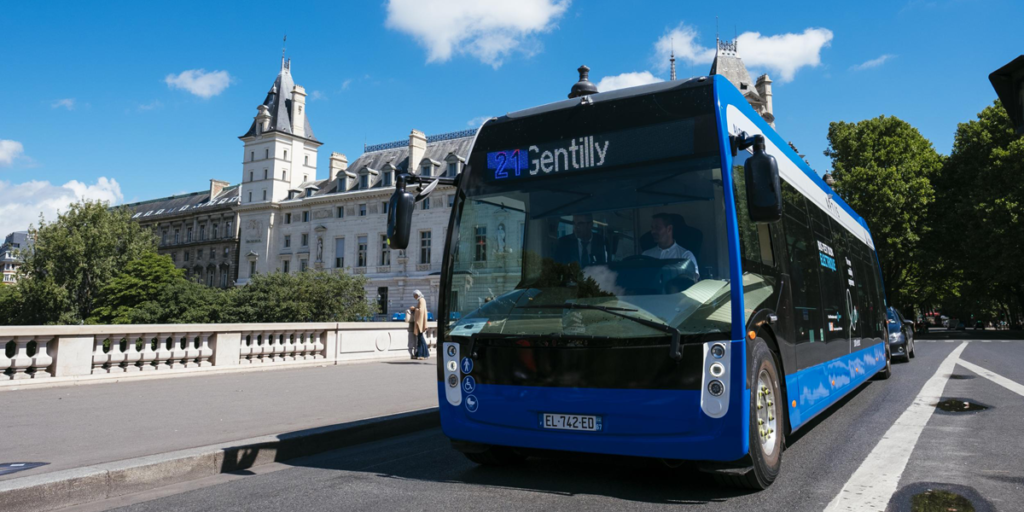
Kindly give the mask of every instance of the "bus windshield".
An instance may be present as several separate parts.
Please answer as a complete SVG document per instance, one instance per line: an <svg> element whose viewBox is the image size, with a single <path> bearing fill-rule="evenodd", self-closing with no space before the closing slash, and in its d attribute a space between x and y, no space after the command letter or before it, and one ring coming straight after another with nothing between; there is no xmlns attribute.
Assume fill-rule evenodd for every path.
<svg viewBox="0 0 1024 512"><path fill-rule="evenodd" d="M718 147L695 147L691 144L677 156L596 171L529 176L524 165L524 179L492 180L490 174L470 180L451 247L454 260L448 304L451 337L481 334L560 336L622 339L665 338L665 331L622 317L627 316L670 326L685 334L728 333L731 321L724 193ZM694 123L669 123L653 128L693 139ZM534 165L545 157L539 147L527 150Z"/></svg>

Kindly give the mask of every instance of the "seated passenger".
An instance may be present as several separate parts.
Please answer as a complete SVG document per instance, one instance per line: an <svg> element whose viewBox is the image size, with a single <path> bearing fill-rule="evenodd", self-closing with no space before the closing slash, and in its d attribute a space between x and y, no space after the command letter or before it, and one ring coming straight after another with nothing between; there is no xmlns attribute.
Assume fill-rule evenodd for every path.
<svg viewBox="0 0 1024 512"><path fill-rule="evenodd" d="M697 261L692 252L682 247L675 242L674 234L675 226L683 223L682 216L666 213L657 213L652 218L651 230L656 246L642 252L644 256L660 259L679 259L692 261L694 270L699 274Z"/></svg>
<svg viewBox="0 0 1024 512"><path fill-rule="evenodd" d="M591 215L585 214L583 215L573 215L573 233L559 238L556 247L556 260L561 263L567 263L578 262L581 268L595 264L607 264L607 257L604 238L600 233L596 234L593 231L593 220Z"/></svg>

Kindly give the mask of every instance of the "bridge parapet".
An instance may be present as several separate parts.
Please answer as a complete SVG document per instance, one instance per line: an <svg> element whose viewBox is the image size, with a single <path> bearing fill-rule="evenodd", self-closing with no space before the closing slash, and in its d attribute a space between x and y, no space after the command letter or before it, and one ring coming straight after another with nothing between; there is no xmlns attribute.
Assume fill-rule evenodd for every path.
<svg viewBox="0 0 1024 512"><path fill-rule="evenodd" d="M0 327L0 388L29 385L42 380L51 382L117 379L156 374L163 375L207 372L216 370L286 366L335 364L347 361L407 356L408 325L403 322L330 322L324 323L107 325ZM436 346L436 323L430 322L426 336L431 346Z"/></svg>

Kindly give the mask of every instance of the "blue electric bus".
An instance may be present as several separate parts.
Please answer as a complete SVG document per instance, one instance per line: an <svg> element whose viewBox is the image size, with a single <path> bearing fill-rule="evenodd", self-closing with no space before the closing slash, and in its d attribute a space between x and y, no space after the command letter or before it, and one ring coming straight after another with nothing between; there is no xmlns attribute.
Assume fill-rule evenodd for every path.
<svg viewBox="0 0 1024 512"><path fill-rule="evenodd" d="M615 454L705 462L725 484L764 489L777 477L786 436L873 376L889 377L883 285L869 227L789 147L726 78L713 76L642 86L561 101L489 120L479 130L463 173L447 182L458 188L447 230L439 299L440 339L437 380L442 428L455 447L478 464L503 464L520 460L536 449ZM392 247L407 247L415 202L427 196L441 179L402 175L393 197L388 229ZM409 183L420 183L418 195L405 189Z"/></svg>

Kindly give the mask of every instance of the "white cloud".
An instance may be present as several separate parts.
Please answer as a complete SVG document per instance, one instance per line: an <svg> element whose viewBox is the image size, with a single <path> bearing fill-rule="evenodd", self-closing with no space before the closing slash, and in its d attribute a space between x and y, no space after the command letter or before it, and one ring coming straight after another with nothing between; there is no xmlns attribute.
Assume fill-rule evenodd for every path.
<svg viewBox="0 0 1024 512"><path fill-rule="evenodd" d="M664 81L663 79L656 77L649 71L644 71L640 72L628 72L617 75L604 77L598 82L597 87L599 92L606 92L614 90L660 82Z"/></svg>
<svg viewBox="0 0 1024 512"><path fill-rule="evenodd" d="M6 166L10 166L14 160L22 155L24 150L23 145L19 142L11 140L0 140L0 167Z"/></svg>
<svg viewBox="0 0 1024 512"><path fill-rule="evenodd" d="M497 69L514 50L531 55L539 51L540 46L532 37L536 34L553 30L557 19L569 8L570 0L520 0L513 2L502 0L389 0L387 7L388 15L385 26L412 36L427 50L427 62L445 62L455 54L468 54Z"/></svg>
<svg viewBox="0 0 1024 512"><path fill-rule="evenodd" d="M148 111L158 109L164 105L159 100L155 100L151 102L146 104L140 104L137 108L138 111Z"/></svg>
<svg viewBox="0 0 1024 512"><path fill-rule="evenodd" d="M201 68L197 70L186 70L177 75L170 74L166 76L165 81L170 88L175 89L183 89L193 94L206 99L219 94L230 85L231 78L226 71L217 71L207 72Z"/></svg>
<svg viewBox="0 0 1024 512"><path fill-rule="evenodd" d="M15 185L5 181L0 181L0 233L8 233L14 231L28 229L30 224L38 227L40 213L48 222L55 221L58 212L65 212L70 204L84 199L105 201L111 204L116 204L124 200L117 180L100 177L95 184L90 185L73 180L61 185L54 185L47 181L31 181Z"/></svg>
<svg viewBox="0 0 1024 512"><path fill-rule="evenodd" d="M852 66L850 69L854 71L859 71L868 69L878 67L885 63L886 61L896 57L895 55L889 54L884 54L877 58L869 60L860 64Z"/></svg>
<svg viewBox="0 0 1024 512"><path fill-rule="evenodd" d="M344 80L342 84L342 90L347 90L350 86L353 81L354 80L350 78L345 80Z"/></svg>
<svg viewBox="0 0 1024 512"><path fill-rule="evenodd" d="M834 34L829 30L822 28L809 28L800 33L789 33L770 36L765 36L757 32L744 32L737 37L738 53L748 67L756 67L777 75L775 80L785 83L793 80L798 70L803 67L815 67L820 65L822 48L829 47ZM655 56L657 69L664 70L669 66L669 55L674 45L676 58L690 65L709 64L714 60L715 48L703 46L697 42L698 36L697 30L682 23L675 28L668 30L655 44Z"/></svg>
<svg viewBox="0 0 1024 512"><path fill-rule="evenodd" d="M482 125L482 124L493 116L479 116L471 119L466 124L471 127L478 127Z"/></svg>
<svg viewBox="0 0 1024 512"><path fill-rule="evenodd" d="M66 98L64 99L60 99L51 104L51 108L56 108L63 107L69 110L74 110L75 106L75 98Z"/></svg>
<svg viewBox="0 0 1024 512"><path fill-rule="evenodd" d="M326 99L326 95L320 91L318 90L313 90L310 95L310 99L313 100L322 100Z"/></svg>

